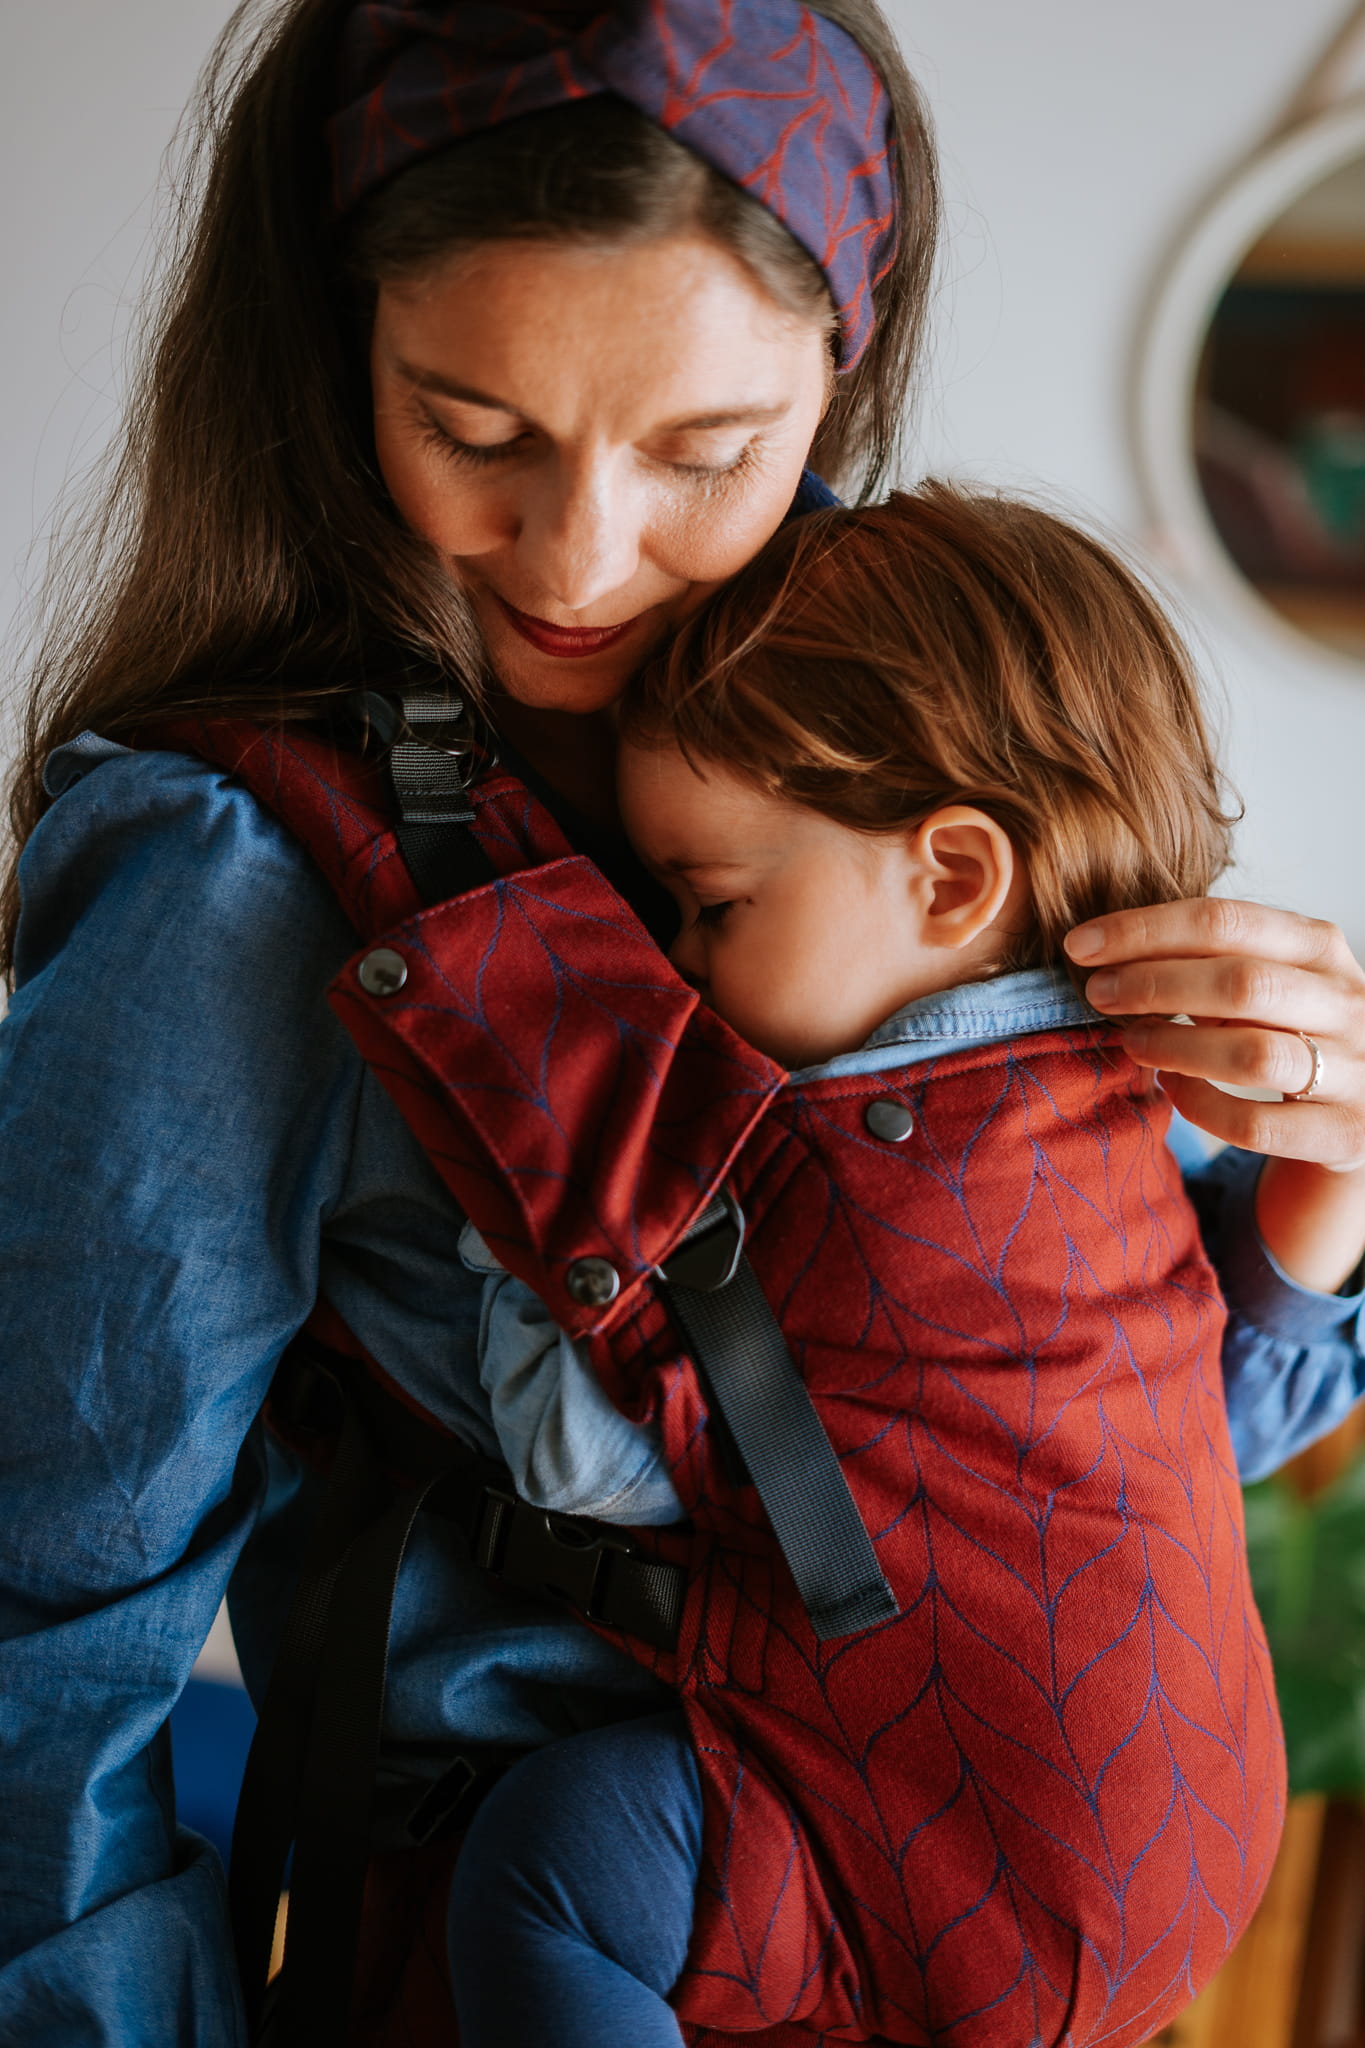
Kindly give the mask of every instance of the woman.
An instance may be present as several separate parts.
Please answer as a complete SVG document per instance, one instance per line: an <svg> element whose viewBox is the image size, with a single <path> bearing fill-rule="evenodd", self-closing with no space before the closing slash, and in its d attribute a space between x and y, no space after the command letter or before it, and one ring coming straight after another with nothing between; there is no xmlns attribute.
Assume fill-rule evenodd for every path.
<svg viewBox="0 0 1365 2048"><path fill-rule="evenodd" d="M239 785L186 756L127 743L187 707L276 722L319 717L359 683L392 684L410 668L478 678L502 747L583 848L648 910L610 814L608 707L640 660L788 517L823 496L805 465L848 493L873 492L890 462L922 322L936 216L932 152L918 102L871 0L652 5L622 11L603 41L581 7L513 11L292 0L214 74L212 168L138 405L100 571L41 664L14 791L24 908L9 894L15 992L0 1042L0 1194L9 1489L0 1518L5 1804L0 2039L218 2044L242 2039L215 1860L173 1829L164 1723L231 1576L240 1648L259 1690L309 1517L309 1487L256 1420L278 1356L322 1291L404 1390L478 1436L454 1389L479 1297L454 1255L459 1215L321 999L353 938L303 851ZM1168 1071L1178 1105L1217 1137L1277 1155L1268 1168L1234 1156L1195 1187L1234 1313L1226 1366L1245 1468L1263 1471L1346 1411L1362 1374L1347 1281L1365 1241L1365 1131L1365 977L1329 929L1257 907L1198 902L1154 909L1075 936L1099 1008L1153 1016L1129 1035L1137 1056ZM424 1536L401 1583L388 1725L393 1754L419 1783L451 1741L525 1744L654 1702L647 1684L577 1625L505 1600ZM763 64L800 62L784 90L841 113L833 138L775 132ZM717 65L731 121L686 127L676 83ZM1218 1095L1217 1080L1256 1081L1312 1098L1268 1107ZM849 208L830 225L827 147L842 148ZM884 122L895 148L853 148Z"/></svg>

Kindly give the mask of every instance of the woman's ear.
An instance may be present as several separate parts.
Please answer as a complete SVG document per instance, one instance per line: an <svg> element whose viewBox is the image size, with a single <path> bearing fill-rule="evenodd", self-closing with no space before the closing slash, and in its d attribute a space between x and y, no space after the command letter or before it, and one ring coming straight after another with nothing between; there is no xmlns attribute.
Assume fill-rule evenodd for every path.
<svg viewBox="0 0 1365 2048"><path fill-rule="evenodd" d="M1007 911L1015 911L1028 886L1010 837L997 822L979 809L957 805L941 808L922 821L911 836L911 851L920 870L921 936L925 944L957 951L970 945Z"/></svg>

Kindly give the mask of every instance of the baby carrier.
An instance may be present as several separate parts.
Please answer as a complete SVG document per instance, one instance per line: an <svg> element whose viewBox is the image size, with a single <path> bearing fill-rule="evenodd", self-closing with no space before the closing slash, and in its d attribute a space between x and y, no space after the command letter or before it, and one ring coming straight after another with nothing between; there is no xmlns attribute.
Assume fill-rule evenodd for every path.
<svg viewBox="0 0 1365 2048"><path fill-rule="evenodd" d="M484 1239L580 1339L621 1411L658 1425L687 1524L631 1533L544 1514L517 1500L500 1470L443 1435L322 1306L276 1384L273 1422L333 1475L262 1715L233 1862L234 1907L248 2001L272 2042L411 2039L422 1998L441 1999L439 1921L425 1966L410 1923L423 1884L433 1900L486 1761L458 1757L407 1826L413 1846L371 1873L371 1906L361 1927L392 1583L419 1510L508 1583L548 1590L679 1690L702 1774L706 1840L692 1944L675 1999L687 2039L707 2048L757 2037L781 2048L838 2040L1001 2048L1142 2042L1211 1975L1250 1915L1273 1861L1284 1787L1273 1685L1246 1578L1237 1479L1220 1398L1222 1308L1162 1133L1165 1114L1104 1025L978 1048L917 1068L794 1084L700 1005L610 887L513 776L489 771L472 791L446 699L367 702L382 745L355 753L322 736L219 724L159 736L237 773L317 858L363 941L329 993L336 1012ZM270 1915L292 1838L290 1942L272 2006L260 2004ZM354 2011L342 1958L376 1956L402 1919L410 1953L361 1975Z"/></svg>

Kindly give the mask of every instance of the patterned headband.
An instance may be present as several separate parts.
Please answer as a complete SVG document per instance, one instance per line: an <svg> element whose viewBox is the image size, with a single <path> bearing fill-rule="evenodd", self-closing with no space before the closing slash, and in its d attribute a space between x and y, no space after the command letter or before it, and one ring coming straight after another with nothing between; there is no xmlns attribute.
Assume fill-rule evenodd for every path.
<svg viewBox="0 0 1365 2048"><path fill-rule="evenodd" d="M627 101L764 204L821 265L839 314L842 370L857 362L873 329L872 288L891 266L897 240L890 112L885 86L850 35L794 0L621 0L577 34L534 12L472 0L437 6L415 0L355 6L343 39L341 105L329 128L338 214L344 214L395 174L427 154L518 116L608 91Z"/></svg>

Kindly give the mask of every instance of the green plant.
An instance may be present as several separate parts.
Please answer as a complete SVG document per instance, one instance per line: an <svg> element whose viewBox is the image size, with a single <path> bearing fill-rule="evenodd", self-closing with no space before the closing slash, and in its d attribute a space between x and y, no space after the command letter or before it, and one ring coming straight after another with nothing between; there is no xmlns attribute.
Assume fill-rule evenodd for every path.
<svg viewBox="0 0 1365 2048"><path fill-rule="evenodd" d="M1247 1488L1245 1496L1248 1548L1253 1584L1270 1643L1286 1737L1293 1793L1365 1794L1365 1458L1358 1459L1331 1487L1307 1501L1280 1477Z"/></svg>

